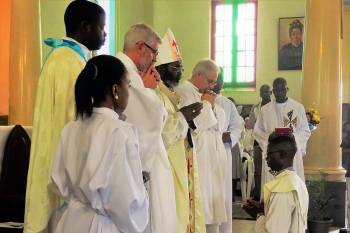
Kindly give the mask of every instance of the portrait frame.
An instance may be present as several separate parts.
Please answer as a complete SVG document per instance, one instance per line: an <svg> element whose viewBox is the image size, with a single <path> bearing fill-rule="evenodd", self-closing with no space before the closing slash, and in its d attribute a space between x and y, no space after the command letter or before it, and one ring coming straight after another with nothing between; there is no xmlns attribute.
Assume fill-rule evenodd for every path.
<svg viewBox="0 0 350 233"><path fill-rule="evenodd" d="M304 15L299 17L293 17L279 18L279 23L278 46L278 70L301 70L302 68L303 45L304 37L305 19Z"/></svg>

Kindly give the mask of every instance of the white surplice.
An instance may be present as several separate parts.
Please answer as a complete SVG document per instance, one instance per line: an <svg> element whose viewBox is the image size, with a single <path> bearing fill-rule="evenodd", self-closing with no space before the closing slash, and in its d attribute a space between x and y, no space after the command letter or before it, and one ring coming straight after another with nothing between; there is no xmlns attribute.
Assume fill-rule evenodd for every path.
<svg viewBox="0 0 350 233"><path fill-rule="evenodd" d="M53 182L58 189L61 197L65 200L67 207L59 221L55 232L59 233L72 232L86 233L99 232L103 233L136 232L142 232L148 224L148 199L146 190L143 184L141 164L138 152L138 141L136 128L130 124L119 120L117 113L107 108L94 108L91 117L69 122L63 129L54 160L51 175Z"/></svg>
<svg viewBox="0 0 350 233"><path fill-rule="evenodd" d="M203 107L200 114L193 120L197 128L195 130L191 130L195 150L197 155L199 178L206 224L214 224L226 222L225 193L226 188L225 185L227 173L227 163L226 152L222 141L222 137L225 121L225 113L223 109L216 104L213 110L209 101L202 101ZM202 94L199 91L193 84L186 80L183 84L178 87L176 91L180 98L180 103L181 107L189 105L196 102L201 102L201 98Z"/></svg>
<svg viewBox="0 0 350 233"><path fill-rule="evenodd" d="M261 107L261 102L260 102L256 104L251 107L251 110L249 114L249 125L251 129L253 129L257 120L258 117L260 113Z"/></svg>
<svg viewBox="0 0 350 233"><path fill-rule="evenodd" d="M146 183L149 194L150 202L150 223L145 232L154 232L152 233L164 232L171 233L176 232L176 211L174 186L172 172L168 158L161 135L165 120L167 116L167 112L161 100L160 100L153 89L145 88L136 66L130 58L123 53L118 53L116 57L121 60L126 67L128 72L128 77L130 78L129 101L128 105L124 113L126 116L126 121L136 126L138 131L140 146L140 156L143 171L150 172L150 181Z"/></svg>
<svg viewBox="0 0 350 233"><path fill-rule="evenodd" d="M308 125L306 118L305 111L303 105L290 98L289 97L284 107L284 112L279 112L281 108L278 107L279 104L274 100L262 107L256 123L254 128L253 135L255 139L259 144L263 152L262 173L262 185L272 180L273 180L273 176L269 173L269 169L266 162L266 156L265 156L267 149L269 135L274 132L276 127L292 127L294 136L297 144L298 149L294 159L294 168L301 179L305 181L303 162L302 158L306 153L306 149L307 141L311 134ZM283 119L278 116L283 114ZM288 113L293 114L288 117Z"/></svg>
<svg viewBox="0 0 350 233"><path fill-rule="evenodd" d="M307 217L309 202L309 195L305 184L295 172L296 171L286 170L276 176L274 180L264 185L264 194L265 216L258 217L255 228L255 233L304 233L307 227Z"/></svg>
<svg viewBox="0 0 350 233"><path fill-rule="evenodd" d="M225 201L227 221L228 222L220 224L219 229L219 233L228 233L232 232L232 220L231 222L232 214L232 157L231 150L236 143L237 143L241 136L242 128L240 117L235 106L232 101L231 101L226 97L218 94L215 101L218 105L222 107L225 112L226 118L224 126L224 132L230 132L230 138L229 142L223 143L225 147L227 159L227 167L226 186Z"/></svg>
<svg viewBox="0 0 350 233"><path fill-rule="evenodd" d="M246 129L245 127L245 132L246 132L245 136L242 140L243 146L245 151L249 152L249 153L253 158L253 153L254 149L253 146L254 144L253 129Z"/></svg>

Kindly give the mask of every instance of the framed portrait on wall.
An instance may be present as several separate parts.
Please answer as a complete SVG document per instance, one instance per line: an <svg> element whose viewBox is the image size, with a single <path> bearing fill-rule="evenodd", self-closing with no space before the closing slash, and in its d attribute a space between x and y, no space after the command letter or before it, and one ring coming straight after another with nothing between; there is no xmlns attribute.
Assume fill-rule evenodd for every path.
<svg viewBox="0 0 350 233"><path fill-rule="evenodd" d="M301 70L302 68L303 45L304 25L304 17L291 17L287 18L279 18L279 31L278 66L278 70Z"/></svg>

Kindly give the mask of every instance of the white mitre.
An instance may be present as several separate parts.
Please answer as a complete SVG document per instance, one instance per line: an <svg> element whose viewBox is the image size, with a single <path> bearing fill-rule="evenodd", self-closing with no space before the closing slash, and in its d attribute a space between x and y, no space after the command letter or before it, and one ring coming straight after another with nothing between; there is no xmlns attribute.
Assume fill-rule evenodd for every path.
<svg viewBox="0 0 350 233"><path fill-rule="evenodd" d="M159 66L160 65L169 63L182 60L176 41L174 36L173 33L169 27L165 35L162 40L162 43L158 48L159 53L157 57L157 62L155 66Z"/></svg>

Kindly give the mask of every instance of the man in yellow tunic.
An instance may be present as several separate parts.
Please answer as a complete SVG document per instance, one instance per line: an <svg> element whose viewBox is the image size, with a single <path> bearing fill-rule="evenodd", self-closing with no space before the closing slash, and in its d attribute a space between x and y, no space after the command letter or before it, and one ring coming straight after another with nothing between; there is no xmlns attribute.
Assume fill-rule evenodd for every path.
<svg viewBox="0 0 350 233"><path fill-rule="evenodd" d="M68 122L74 118L75 109L74 94L74 87L77 77L83 69L86 63L86 56L89 50L98 50L102 45L105 40L106 34L104 30L105 20L105 11L98 5L88 1L73 1L67 8L64 17L66 29L66 36L62 40L46 39L45 43L53 48L46 60L42 69L38 83L34 115L32 142L26 194L25 227L24 232L43 232L47 226L51 213L58 208L59 202L59 197L47 188L51 181L50 174L52 163L63 126Z"/></svg>
<svg viewBox="0 0 350 233"><path fill-rule="evenodd" d="M156 93L162 101L168 113L168 116L164 124L162 136L172 170L175 190L177 218L177 233L184 233L205 232L204 214L201 199L198 176L196 156L193 152L193 146L192 142L189 143L190 138L186 138L189 127L189 122L193 123L193 119L198 116L202 108L202 104L198 102L182 108L178 110L179 98L172 89L179 84L182 74L182 60L174 37L172 32L169 28L166 34L162 40L162 43L159 47L159 54L157 60L157 64L156 68L160 74L162 81L156 89Z"/></svg>

